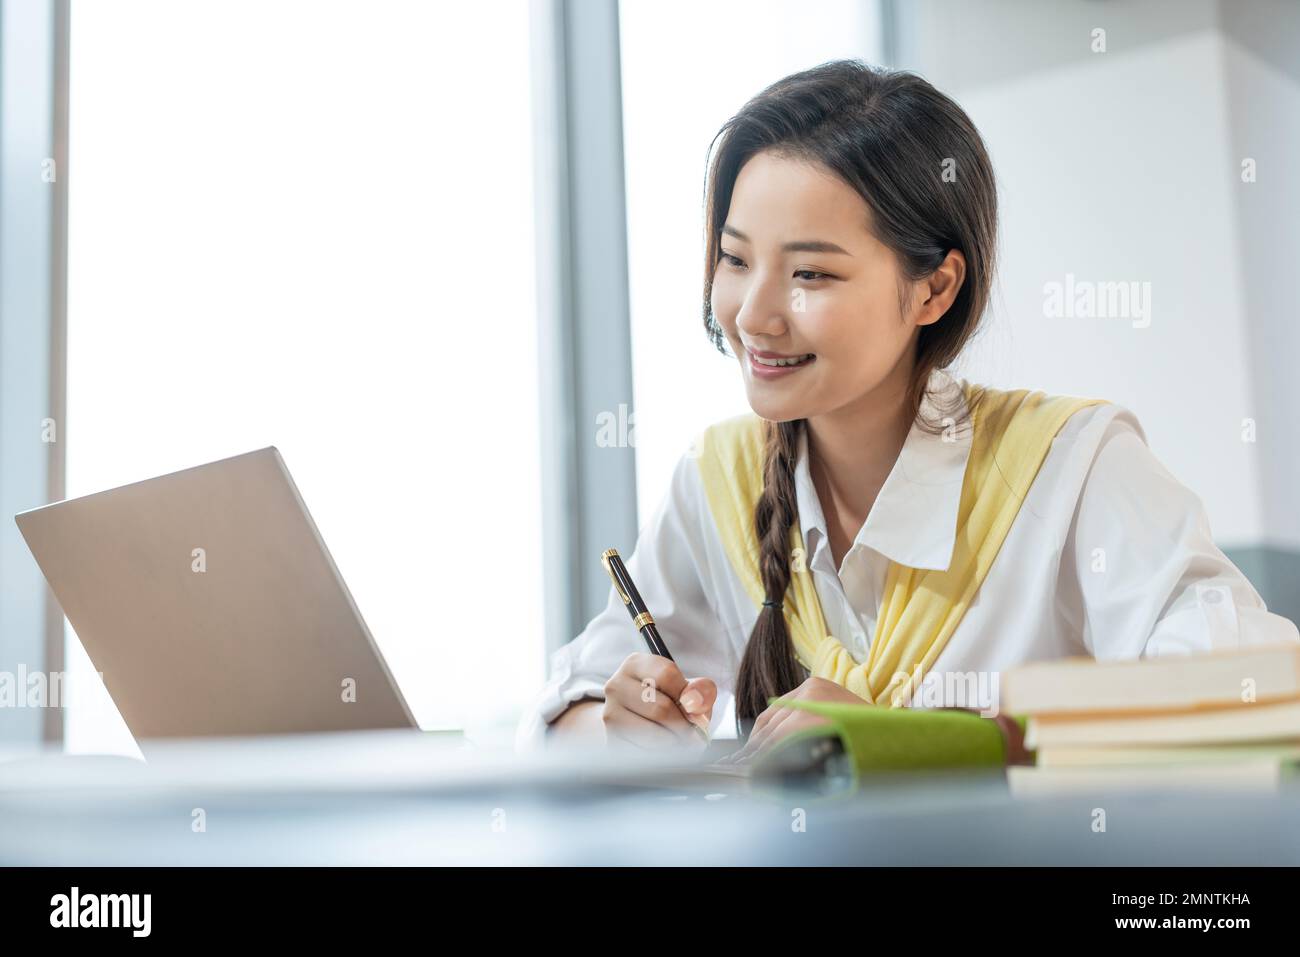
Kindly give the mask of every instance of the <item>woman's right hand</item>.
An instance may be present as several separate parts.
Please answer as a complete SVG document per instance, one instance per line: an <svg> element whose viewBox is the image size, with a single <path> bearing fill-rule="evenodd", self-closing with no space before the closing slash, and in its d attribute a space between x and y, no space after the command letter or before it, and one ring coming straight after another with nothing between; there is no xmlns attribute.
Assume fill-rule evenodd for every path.
<svg viewBox="0 0 1300 957"><path fill-rule="evenodd" d="M716 682L708 678L686 679L674 661L639 651L628 656L604 687L605 700L602 715L607 740L628 742L643 748L656 748L689 745L704 747L706 742L693 723L707 732L717 694Z"/></svg>

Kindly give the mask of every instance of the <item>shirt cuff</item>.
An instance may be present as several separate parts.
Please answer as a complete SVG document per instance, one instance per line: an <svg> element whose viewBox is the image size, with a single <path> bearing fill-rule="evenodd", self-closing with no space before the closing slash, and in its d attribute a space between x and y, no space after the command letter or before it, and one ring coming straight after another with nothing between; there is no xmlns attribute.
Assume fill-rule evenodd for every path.
<svg viewBox="0 0 1300 957"><path fill-rule="evenodd" d="M603 700L606 678L594 675L567 675L549 682L522 717L517 727L515 743L516 752L544 747L548 724L556 719L572 704L586 697Z"/></svg>

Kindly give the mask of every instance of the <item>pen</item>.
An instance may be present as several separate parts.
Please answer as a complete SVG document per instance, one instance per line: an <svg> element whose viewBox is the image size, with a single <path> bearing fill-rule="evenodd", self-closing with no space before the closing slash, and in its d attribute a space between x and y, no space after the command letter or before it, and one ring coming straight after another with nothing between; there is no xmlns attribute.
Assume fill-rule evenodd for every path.
<svg viewBox="0 0 1300 957"><path fill-rule="evenodd" d="M674 660L655 625L653 617L645 605L616 549L610 548L601 554L601 561L613 582L615 590L629 612L637 629L645 641L651 654L666 658L670 661ZM705 741L709 740L708 730L697 722L697 718L703 722L703 716L692 716L683 711L684 716L703 737Z"/></svg>

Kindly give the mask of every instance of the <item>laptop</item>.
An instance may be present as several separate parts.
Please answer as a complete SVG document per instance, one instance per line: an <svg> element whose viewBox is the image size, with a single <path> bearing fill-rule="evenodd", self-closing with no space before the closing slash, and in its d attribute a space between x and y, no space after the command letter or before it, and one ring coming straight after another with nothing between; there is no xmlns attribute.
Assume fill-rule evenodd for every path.
<svg viewBox="0 0 1300 957"><path fill-rule="evenodd" d="M271 447L152 479L20 513L14 520L135 739L259 735L418 727L276 448Z"/></svg>

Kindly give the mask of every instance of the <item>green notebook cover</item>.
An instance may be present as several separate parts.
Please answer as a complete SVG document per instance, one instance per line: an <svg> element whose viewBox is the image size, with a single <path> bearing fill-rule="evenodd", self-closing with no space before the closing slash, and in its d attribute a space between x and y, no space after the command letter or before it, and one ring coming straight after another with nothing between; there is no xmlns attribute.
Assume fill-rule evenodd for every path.
<svg viewBox="0 0 1300 957"><path fill-rule="evenodd" d="M803 771L806 775L820 769L796 766L815 759L828 761L824 771L849 778L844 784L854 786L859 775L882 771L983 767L1000 767L1005 765L1005 743L1002 731L995 721L967 711L890 708L875 705L772 698L769 704L779 701L786 707L809 711L827 718L830 723L801 730L782 739L755 761L754 775L769 777ZM827 739L837 740L837 748L816 747ZM1027 719L1016 717L1023 731Z"/></svg>

